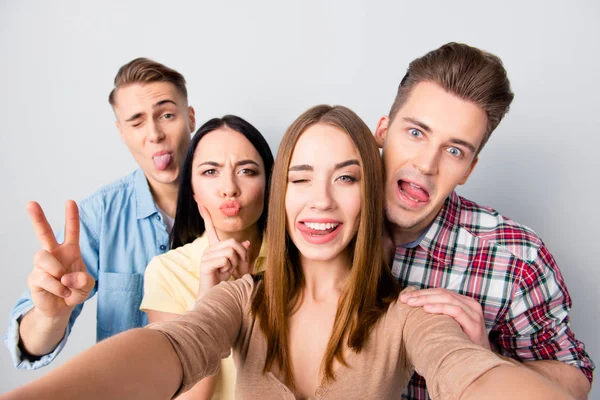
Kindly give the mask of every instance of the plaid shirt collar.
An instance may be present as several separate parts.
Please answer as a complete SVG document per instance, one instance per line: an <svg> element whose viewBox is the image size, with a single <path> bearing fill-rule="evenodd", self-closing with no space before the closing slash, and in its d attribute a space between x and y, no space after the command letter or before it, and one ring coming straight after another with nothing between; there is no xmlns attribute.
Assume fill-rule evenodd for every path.
<svg viewBox="0 0 600 400"><path fill-rule="evenodd" d="M444 265L450 265L453 259L454 247L448 245L454 242L456 238L460 220L461 200L454 190L447 199L419 246L426 251L435 259L440 263Z"/></svg>

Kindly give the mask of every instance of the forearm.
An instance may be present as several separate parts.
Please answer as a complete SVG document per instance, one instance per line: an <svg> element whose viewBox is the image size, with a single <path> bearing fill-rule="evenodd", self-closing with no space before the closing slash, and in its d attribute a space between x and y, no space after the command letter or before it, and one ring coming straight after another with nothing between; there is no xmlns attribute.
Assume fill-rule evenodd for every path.
<svg viewBox="0 0 600 400"><path fill-rule="evenodd" d="M168 339L160 332L148 329L134 329L101 342L40 379L4 395L0 396L0 400L57 399L154 399L170 399L180 386L182 379L182 368L179 360Z"/></svg>
<svg viewBox="0 0 600 400"><path fill-rule="evenodd" d="M591 384L582 371L575 367L566 363L554 360L540 360L536 361L527 361L522 364L560 386L578 400L586 400L591 389Z"/></svg>
<svg viewBox="0 0 600 400"><path fill-rule="evenodd" d="M43 315L34 307L21 320L19 326L20 348L29 355L35 357L39 357L51 353L57 346L63 338L70 318L70 314L54 317L47 317Z"/></svg>
<svg viewBox="0 0 600 400"><path fill-rule="evenodd" d="M563 400L572 399L573 397L553 382L525 367L521 366L513 366L504 365L493 368L482 375L471 384L467 388L460 397L461 400L480 399L484 398L488 400L524 399L533 400Z"/></svg>

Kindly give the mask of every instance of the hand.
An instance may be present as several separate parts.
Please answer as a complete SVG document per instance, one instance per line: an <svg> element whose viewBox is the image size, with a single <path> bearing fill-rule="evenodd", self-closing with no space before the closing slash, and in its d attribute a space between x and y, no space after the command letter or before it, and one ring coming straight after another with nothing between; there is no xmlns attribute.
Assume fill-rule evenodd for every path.
<svg viewBox="0 0 600 400"><path fill-rule="evenodd" d="M400 301L409 305L423 307L424 311L434 314L443 314L454 318L459 324L469 339L473 342L489 350L491 350L487 332L485 326L481 304L472 298L442 288L417 290L409 293L403 293L400 297Z"/></svg>
<svg viewBox="0 0 600 400"><path fill-rule="evenodd" d="M209 246L204 252L200 264L200 284L198 298L202 297L210 288L223 281L227 280L233 275L236 279L250 272L250 266L248 260L248 248L251 242L247 241L240 243L233 239L229 239L222 241L219 239L208 210L201 205L199 209L205 224L206 233L209 241Z"/></svg>
<svg viewBox="0 0 600 400"><path fill-rule="evenodd" d="M57 317L69 315L75 305L79 304L86 300L95 284L94 278L88 273L82 258L79 246L79 217L77 205L74 201L67 201L65 208L66 219L64 241L59 245L39 203L33 202L27 203L27 210L34 227L36 235L42 246L42 250L38 251L34 256L34 267L28 278L28 284L35 309L45 317Z"/></svg>

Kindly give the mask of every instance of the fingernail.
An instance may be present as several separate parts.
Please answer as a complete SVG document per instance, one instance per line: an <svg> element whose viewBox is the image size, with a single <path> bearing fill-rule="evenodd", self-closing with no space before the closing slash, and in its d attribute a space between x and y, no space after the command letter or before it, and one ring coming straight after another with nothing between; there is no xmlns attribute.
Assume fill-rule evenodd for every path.
<svg viewBox="0 0 600 400"><path fill-rule="evenodd" d="M63 292L63 297L69 297L71 293L72 292L68 289L65 289Z"/></svg>
<svg viewBox="0 0 600 400"><path fill-rule="evenodd" d="M409 298L407 301L407 303L411 303L411 304L416 302L417 300L417 298Z"/></svg>
<svg viewBox="0 0 600 400"><path fill-rule="evenodd" d="M67 276L66 278L65 276L64 282L65 286L72 286L74 285L74 281L73 277L69 276Z"/></svg>

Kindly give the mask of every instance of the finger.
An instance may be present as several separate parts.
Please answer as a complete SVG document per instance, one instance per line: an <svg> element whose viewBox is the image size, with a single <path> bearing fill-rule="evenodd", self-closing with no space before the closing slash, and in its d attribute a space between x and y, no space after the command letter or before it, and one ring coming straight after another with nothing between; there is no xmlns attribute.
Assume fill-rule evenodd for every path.
<svg viewBox="0 0 600 400"><path fill-rule="evenodd" d="M407 299L406 303L411 306L423 306L428 304L431 305L442 305L446 304L460 307L466 311L471 316L473 312L467 304L466 297L462 296L455 296L448 292L443 292L439 294L433 294L425 296L411 297Z"/></svg>
<svg viewBox="0 0 600 400"><path fill-rule="evenodd" d="M91 275L85 272L75 272L63 275L61 279L61 283L65 286L69 288L84 291L90 291L93 287L95 285L95 281Z"/></svg>
<svg viewBox="0 0 600 400"><path fill-rule="evenodd" d="M468 336L478 328L478 322L472 319L468 313L461 307L456 305L446 304L428 304L423 307L423 310L429 313L436 314L443 314L452 317L458 323Z"/></svg>
<svg viewBox="0 0 600 400"><path fill-rule="evenodd" d="M416 298L426 296L438 295L440 296L444 295L451 296L458 298L471 298L459 294L450 290L442 288L431 288L427 289L421 289L413 291L409 293L403 293L401 296L401 301L406 302L410 298Z"/></svg>
<svg viewBox="0 0 600 400"><path fill-rule="evenodd" d="M207 209L203 206L199 206L200 213L204 221L205 227L209 242L209 245L213 245L220 242L216 231L214 227L212 219Z"/></svg>
<svg viewBox="0 0 600 400"><path fill-rule="evenodd" d="M64 243L79 246L80 225L78 208L76 203L72 200L68 200L65 205L65 236Z"/></svg>
<svg viewBox="0 0 600 400"><path fill-rule="evenodd" d="M49 274L43 272L36 275L31 278L30 285L33 291L45 291L50 293L58 297L67 297L71 294L71 290L63 285L60 281Z"/></svg>
<svg viewBox="0 0 600 400"><path fill-rule="evenodd" d="M223 249L231 248L236 252L241 260L247 261L247 255L248 251L247 250L249 246L250 242L249 241L245 241L241 243L238 242L234 239L227 239L216 244L206 251L207 255L218 252Z"/></svg>
<svg viewBox="0 0 600 400"><path fill-rule="evenodd" d="M34 254L34 267L40 271L47 273L51 275L57 279L59 279L65 274L65 269L63 265L52 255L48 251L44 250L40 250Z"/></svg>
<svg viewBox="0 0 600 400"><path fill-rule="evenodd" d="M40 205L36 202L32 201L27 204L26 208L33 225L37 237L42 246L43 249L50 251L58 247L58 244L51 227Z"/></svg>
<svg viewBox="0 0 600 400"><path fill-rule="evenodd" d="M201 268L204 269L205 262L209 262L212 264L216 263L218 265L219 262L225 258L227 259L231 266L236 267L240 262L240 257L236 250L231 247L227 247L218 249L206 254L202 261ZM224 266L223 262L220 266Z"/></svg>

